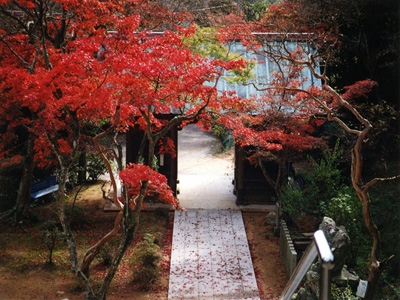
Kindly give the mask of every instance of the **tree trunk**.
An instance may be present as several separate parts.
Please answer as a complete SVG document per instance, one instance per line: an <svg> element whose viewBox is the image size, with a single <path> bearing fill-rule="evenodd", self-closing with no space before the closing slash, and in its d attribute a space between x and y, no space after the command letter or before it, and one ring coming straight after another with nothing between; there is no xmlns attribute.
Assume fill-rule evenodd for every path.
<svg viewBox="0 0 400 300"><path fill-rule="evenodd" d="M77 184L80 185L84 184L86 182L87 164L86 149L79 154L79 167Z"/></svg>
<svg viewBox="0 0 400 300"><path fill-rule="evenodd" d="M259 160L258 162L264 177L269 185L273 188L276 198L277 202L281 201L280 200L280 190L282 185L283 179L283 174L288 172L287 171L285 165L285 163L280 160L278 162L278 172L276 180L274 181L268 172L264 164L261 156L259 156Z"/></svg>
<svg viewBox="0 0 400 300"><path fill-rule="evenodd" d="M372 300L381 274L383 270L381 263L379 260L380 244L381 239L380 237L380 233L377 227L372 218L370 208L370 198L368 192L365 191L365 189L361 189L361 193L358 193L359 198L362 199L362 205L364 220L366 226L372 238L372 245L370 255L370 263L368 271L368 285L367 292L364 299L368 300Z"/></svg>
<svg viewBox="0 0 400 300"><path fill-rule="evenodd" d="M368 286L366 294L364 299L368 300L372 300L376 290L380 276L383 270L380 267L378 263L378 265L374 264L372 264L369 266L368 277Z"/></svg>
<svg viewBox="0 0 400 300"><path fill-rule="evenodd" d="M116 197L116 186L115 179L113 182L113 176L111 176L112 185L114 186L114 197L113 202L121 209L122 215L122 221L119 222L117 217L114 225L114 229L107 235L103 238L114 234L118 224L122 224L122 234L117 252L113 258L110 268L98 292L94 293L90 285L88 280L87 280L85 300L106 300L107 293L110 285L117 271L126 250L133 240L134 236L139 224L141 210L147 191L149 181L142 182L142 185L136 201L136 206L132 211L125 189L123 189L124 202L123 206ZM149 144L148 149L147 165L154 169L154 153L156 144L159 138L167 133L171 128L173 124L180 122L179 118L172 122L162 131L155 135L152 134L150 125L148 128L147 135ZM100 135L99 135L94 138L95 145L100 155L106 161L105 157L98 142ZM87 263L89 268L92 252L88 252ZM122 159L122 148L118 148L119 157ZM94 246L93 253L102 247ZM112 174L111 166L106 162L109 168L110 174ZM103 242L99 241L99 246Z"/></svg>
<svg viewBox="0 0 400 300"><path fill-rule="evenodd" d="M65 189L66 183L68 176L69 169L61 165L60 169L59 184L59 189L57 195L57 199L58 211L59 219L61 224L66 241L69 254L70 265L74 275L83 280L86 288L87 294L91 297L86 299L95 299L93 290L90 284L89 280L82 271L79 265L78 260L78 256L75 238L70 226L70 223L67 215L65 202Z"/></svg>
<svg viewBox="0 0 400 300"><path fill-rule="evenodd" d="M27 150L25 158L23 164L22 176L20 181L16 203L14 208L4 213L2 217L6 222L9 222L14 225L18 224L21 220L25 219L29 219L31 216L30 211L31 197L30 197L34 166L34 136L31 134L29 134L27 145Z"/></svg>
<svg viewBox="0 0 400 300"><path fill-rule="evenodd" d="M382 272L381 264L379 260L380 244L381 242L380 233L371 215L369 189L374 185L370 183L366 185L363 183L362 176L363 165L362 156L362 147L367 135L372 127L367 120L363 119L364 129L357 134L357 140L352 150L352 157L351 174L352 184L362 205L362 209L365 225L372 239L372 245L370 255L370 264L368 274L368 284L367 293L364 299L367 300L372 300L374 295L379 278Z"/></svg>
<svg viewBox="0 0 400 300"><path fill-rule="evenodd" d="M87 250L82 261L81 268L86 277L89 278L90 266L93 260L97 255L105 244L107 243L118 234L119 234L120 230L120 226L122 219L123 216L122 209L117 215L115 220L113 229L99 240L96 244Z"/></svg>
<svg viewBox="0 0 400 300"><path fill-rule="evenodd" d="M134 210L132 211L129 206L129 199L125 198L125 203L123 211L123 217L122 224L123 230L120 242L119 247L116 254L113 259L112 263L108 272L99 291L97 300L106 300L106 295L113 278L124 255L126 250L133 240L134 236L139 224L141 209L147 190L149 182L147 181L143 182L139 195L137 199L137 204Z"/></svg>
<svg viewBox="0 0 400 300"><path fill-rule="evenodd" d="M64 192L66 183L67 173L61 166L59 181L59 189L57 193L57 200L59 219L66 239L70 257L70 265L75 272L78 267L78 258L75 240L72 231L70 227L70 223L67 215L65 201L65 196Z"/></svg>

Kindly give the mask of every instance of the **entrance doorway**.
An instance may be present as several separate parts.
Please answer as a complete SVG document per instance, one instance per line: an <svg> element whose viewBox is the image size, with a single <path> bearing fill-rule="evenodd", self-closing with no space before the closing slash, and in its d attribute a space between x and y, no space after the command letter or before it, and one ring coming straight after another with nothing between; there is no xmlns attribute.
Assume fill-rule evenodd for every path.
<svg viewBox="0 0 400 300"><path fill-rule="evenodd" d="M178 189L179 193L177 196L182 206L188 209L238 209L235 203L237 197L233 194L234 164L234 151L232 149L227 152L223 152L221 143L218 138L207 132L203 131L193 123L184 127L178 134Z"/></svg>

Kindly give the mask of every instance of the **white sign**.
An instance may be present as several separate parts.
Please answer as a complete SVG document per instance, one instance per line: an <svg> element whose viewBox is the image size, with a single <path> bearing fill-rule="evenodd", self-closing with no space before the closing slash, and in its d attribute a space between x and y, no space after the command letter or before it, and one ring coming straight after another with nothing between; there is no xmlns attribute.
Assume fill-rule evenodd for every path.
<svg viewBox="0 0 400 300"><path fill-rule="evenodd" d="M368 282L369 281L361 280L360 279L359 284L357 290L357 296L364 298L367 290Z"/></svg>

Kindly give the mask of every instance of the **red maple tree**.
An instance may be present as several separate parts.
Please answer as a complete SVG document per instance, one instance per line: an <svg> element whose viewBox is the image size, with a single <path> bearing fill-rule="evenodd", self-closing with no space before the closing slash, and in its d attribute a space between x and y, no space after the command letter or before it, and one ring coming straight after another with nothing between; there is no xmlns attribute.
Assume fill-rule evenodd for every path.
<svg viewBox="0 0 400 300"><path fill-rule="evenodd" d="M288 168L288 162L292 161L307 150L321 148L325 146L325 139L318 137L314 134L317 128L325 122L322 120L316 122L317 118L311 109L302 112L296 111L289 111L291 107L282 108L281 103L277 100L275 95L273 99L266 96L258 99L257 103L263 102L268 108L264 107L265 110L258 110L256 114L250 112L226 116L219 120L230 130L235 139L235 143L244 149L246 157L251 164L261 169L263 175L268 184L273 188L278 201L281 188L290 172ZM265 164L269 162L276 164L278 168L276 174L271 172Z"/></svg>
<svg viewBox="0 0 400 300"><path fill-rule="evenodd" d="M289 50L288 44L281 44L282 34L258 33L251 33L252 26L243 22L236 22L230 26L221 29L225 44L240 40L246 51L254 57L254 63L259 65L254 72L264 72L248 78L242 83L243 87L252 86L255 93L247 99L238 99L234 102L228 102L224 109L224 114L217 120L224 124L231 132L235 139L235 143L245 150L245 155L251 164L260 168L267 182L273 189L278 200L281 188L288 174L288 162L293 160L307 150L325 147L325 138L316 136L315 131L325 122L325 118L319 115L323 112L317 103L307 101L307 94L298 92L303 86L311 85L311 89L318 89L318 82L304 75L304 66L284 62L278 55L280 48ZM294 47L295 43L291 43L290 55L300 58L305 57L300 44L307 44L302 36L298 41L299 45ZM266 167L266 162L274 162L278 167L277 175ZM272 66L267 67L267 63Z"/></svg>
<svg viewBox="0 0 400 300"><path fill-rule="evenodd" d="M33 166L46 167L52 164L57 168L59 187L57 195L58 214L67 242L72 270L83 281L86 288L85 297L89 299L105 299L109 285L127 248L133 239L138 224L144 196L153 194L179 208L177 201L166 184L165 178L155 171L154 155L156 147L161 141L165 144L161 151L172 151L170 143L163 138L171 128L185 122L196 120L207 114L207 109L218 110L224 97L218 97L216 83L225 70L242 68L246 63L240 59L234 61L212 60L192 52L182 41L183 37L193 34L196 28L166 31L161 35L143 30L145 26L158 26L162 20L162 30L175 18L182 19L183 15L165 11L147 1L126 1L122 4L118 1L86 1L82 3L74 1L1 1L0 12L9 22L1 22L0 49L2 56L0 63L2 77L0 91L5 104L1 107L1 112L8 117L2 121L5 135L1 138L9 138L8 143L2 144L1 155L11 163L20 160L21 156L13 156L13 142L20 139L17 128L25 128L28 148L25 153L25 172L20 187L25 191L20 194L21 199L28 199ZM78 261L76 239L69 225L69 217L66 210L65 189L71 167L80 150L89 142L93 144L99 155L106 163L114 191L113 202L120 210L114 223L114 227L86 251L82 262ZM102 144L102 137L124 132L135 125L143 130L149 143L146 165L133 164L119 174L124 184L122 198L117 197L117 183L107 153L108 147ZM118 234L120 243L104 282L97 291L93 289L90 279L90 264L103 245ZM172 118L165 120L158 118L159 114L173 114ZM150 18L152 11L157 12L154 18ZM121 156L117 155L121 170Z"/></svg>

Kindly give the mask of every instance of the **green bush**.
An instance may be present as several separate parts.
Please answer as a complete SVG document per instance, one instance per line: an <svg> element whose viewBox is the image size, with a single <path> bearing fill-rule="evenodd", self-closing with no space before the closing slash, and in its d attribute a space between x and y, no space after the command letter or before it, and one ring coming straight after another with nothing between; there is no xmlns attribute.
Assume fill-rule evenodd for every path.
<svg viewBox="0 0 400 300"><path fill-rule="evenodd" d="M99 177L107 172L107 168L104 162L98 155L92 154L87 154L87 166L88 180L93 182L98 180Z"/></svg>
<svg viewBox="0 0 400 300"><path fill-rule="evenodd" d="M162 258L162 255L160 247L157 243L156 237L152 234L146 233L142 242L138 243L135 250L135 258L132 265L133 271L133 282L138 285L141 289L145 290L149 290L153 284L154 284L159 280L160 274L160 266L159 264Z"/></svg>
<svg viewBox="0 0 400 300"><path fill-rule="evenodd" d="M103 246L98 254L98 257L100 261L104 264L104 266L110 266L113 258L111 246L108 244L107 244Z"/></svg>
<svg viewBox="0 0 400 300"><path fill-rule="evenodd" d="M331 299L334 300L356 300L358 299L357 296L353 295L352 291L350 286L347 286L343 289L342 289L338 287L334 284L332 284L331 289Z"/></svg>
<svg viewBox="0 0 400 300"><path fill-rule="evenodd" d="M307 206L307 198L304 196L303 191L296 187L284 187L281 191L280 195L280 199L282 204L282 210L289 215L290 218L294 219L299 216L302 212L302 208Z"/></svg>
<svg viewBox="0 0 400 300"><path fill-rule="evenodd" d="M107 168L105 164L101 158L97 154L93 153L81 154L85 156L85 164L82 164L78 155L69 173L68 184L72 187L82 184L86 181L93 182L97 181L99 177L107 172ZM79 174L83 172L86 176L81 183L80 181Z"/></svg>
<svg viewBox="0 0 400 300"><path fill-rule="evenodd" d="M232 135L229 130L225 129L227 128L221 124L217 123L215 123L212 128L212 133L219 138L222 144L223 150L228 150L232 148L234 144L234 140Z"/></svg>
<svg viewBox="0 0 400 300"><path fill-rule="evenodd" d="M344 226L350 239L350 244L349 255L346 264L351 268L353 268L360 272L365 273L367 266L366 259L359 259L362 258L367 258L370 250L370 239L369 235L366 231L362 211L362 205L352 186L345 186L340 190L338 191L338 195L332 198L328 205L327 216L333 219L338 226Z"/></svg>
<svg viewBox="0 0 400 300"><path fill-rule="evenodd" d="M303 189L289 185L284 187L281 191L280 196L283 211L288 214L291 218L302 215L311 215L316 216L322 219L327 214L329 203L333 197L336 197L343 184L343 179L338 166L339 160L342 152L339 148L339 143L337 143L332 151L327 150L323 152L323 157L318 161L310 157L311 169L307 172L301 175L305 182Z"/></svg>
<svg viewBox="0 0 400 300"><path fill-rule="evenodd" d="M62 241L64 241L64 233L60 230L59 229L56 222L54 221L47 221L41 225L42 229L41 232L41 236L49 252L49 255L47 261L48 264L53 264L52 256L56 246L58 244Z"/></svg>
<svg viewBox="0 0 400 300"><path fill-rule="evenodd" d="M243 11L247 20L250 21L258 21L263 16L264 12L268 9L269 5L276 2L275 0L259 0L257 1L245 1L243 7Z"/></svg>

